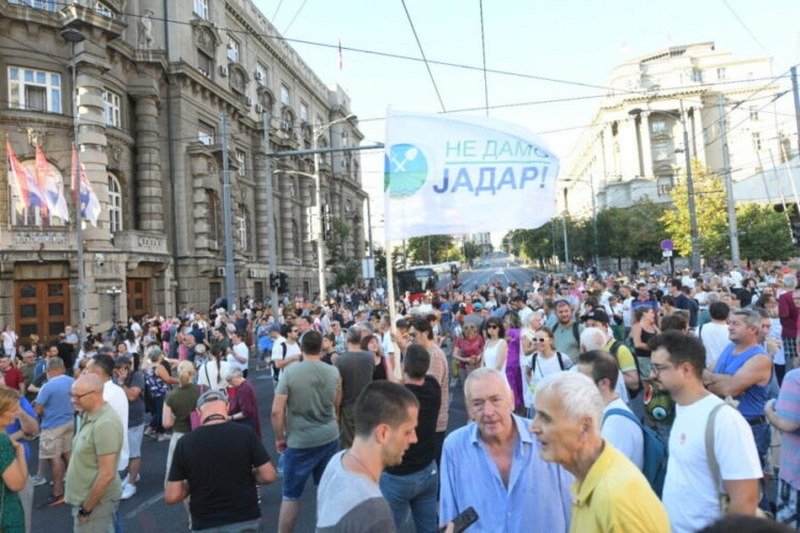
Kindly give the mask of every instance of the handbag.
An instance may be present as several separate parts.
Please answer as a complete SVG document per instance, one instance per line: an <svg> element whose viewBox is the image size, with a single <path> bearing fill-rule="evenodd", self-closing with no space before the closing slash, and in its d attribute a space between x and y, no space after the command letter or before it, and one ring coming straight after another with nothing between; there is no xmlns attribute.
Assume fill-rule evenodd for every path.
<svg viewBox="0 0 800 533"><path fill-rule="evenodd" d="M730 507L730 496L725 492L721 477L720 469L714 451L714 443L715 439L714 430L714 424L715 418L720 409L730 404L725 403L721 403L712 410L708 418L705 435L705 444L707 460L716 491L717 491L720 508L723 514L727 514ZM756 516L762 518L768 518L768 516L760 507L756 507Z"/></svg>

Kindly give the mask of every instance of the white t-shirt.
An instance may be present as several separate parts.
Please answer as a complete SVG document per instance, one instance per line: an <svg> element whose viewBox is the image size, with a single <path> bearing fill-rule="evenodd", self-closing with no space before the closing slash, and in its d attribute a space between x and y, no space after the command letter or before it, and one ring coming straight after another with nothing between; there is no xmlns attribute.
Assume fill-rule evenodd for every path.
<svg viewBox="0 0 800 533"><path fill-rule="evenodd" d="M129 414L129 403L126 395L122 388L110 380L105 382L103 392L103 398L120 418L123 430L123 444L119 457L117 471L122 471L128 466L129 458L128 428Z"/></svg>
<svg viewBox="0 0 800 533"><path fill-rule="evenodd" d="M532 368L533 363L533 354L527 356L521 355L520 360L520 364L524 386L523 389L523 398L526 407L533 407L535 390L539 383L548 375L562 371L557 354L549 358L545 358L538 354L535 363L535 368ZM567 354L562 353L563 371L572 367L574 363ZM527 376L530 370L530 377Z"/></svg>
<svg viewBox="0 0 800 533"><path fill-rule="evenodd" d="M718 496L707 461L705 445L705 434L710 412L723 401L712 393L689 406L676 405L676 415L669 439L669 458L662 500L675 533L692 532L699 530L718 519L722 514L719 504ZM749 425L736 409L726 406L718 411L714 424L714 451L720 470L722 480L736 480L761 479L762 472L753 436Z"/></svg>
<svg viewBox="0 0 800 533"><path fill-rule="evenodd" d="M632 328L632 309L633 297L627 297L622 303L622 309L623 323L624 327L628 328Z"/></svg>
<svg viewBox="0 0 800 533"><path fill-rule="evenodd" d="M197 384L204 386L212 390L222 390L227 388L227 383L225 377L230 367L228 361L220 361L219 371L215 360L209 360L198 369L197 374Z"/></svg>
<svg viewBox="0 0 800 533"><path fill-rule="evenodd" d="M606 405L604 412L604 417L601 429L601 436L627 457L642 471L644 464L644 439L642 431L636 423L620 414L615 414L605 417L606 413L612 409L621 409L633 413L622 399L618 398Z"/></svg>
<svg viewBox="0 0 800 533"><path fill-rule="evenodd" d="M243 357L245 361L243 363L232 354L227 354L227 361L233 369L238 369L243 371L248 368L249 358L249 349L245 342L232 345L232 350L239 358Z"/></svg>
<svg viewBox="0 0 800 533"><path fill-rule="evenodd" d="M703 324L699 332L700 339L706 350L706 368L716 361L723 351L731 342L728 335L728 325L710 322Z"/></svg>
<svg viewBox="0 0 800 533"><path fill-rule="evenodd" d="M3 346L5 353L8 357L14 358L16 355L15 348L18 337L15 332L2 331L2 338Z"/></svg>

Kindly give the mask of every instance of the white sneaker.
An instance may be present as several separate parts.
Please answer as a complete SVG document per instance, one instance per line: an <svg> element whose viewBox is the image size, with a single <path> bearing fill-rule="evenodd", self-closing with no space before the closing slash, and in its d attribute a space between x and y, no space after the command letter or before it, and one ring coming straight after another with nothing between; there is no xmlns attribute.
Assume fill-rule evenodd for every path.
<svg viewBox="0 0 800 533"><path fill-rule="evenodd" d="M135 495L137 491L137 486L129 484L125 484L122 491L121 499L126 500L130 498Z"/></svg>

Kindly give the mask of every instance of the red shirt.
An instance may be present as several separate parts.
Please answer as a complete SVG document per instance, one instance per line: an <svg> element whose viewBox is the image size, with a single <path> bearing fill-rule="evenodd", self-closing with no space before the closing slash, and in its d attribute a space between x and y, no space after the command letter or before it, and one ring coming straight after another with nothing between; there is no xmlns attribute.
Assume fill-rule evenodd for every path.
<svg viewBox="0 0 800 533"><path fill-rule="evenodd" d="M797 337L798 327L798 317L800 314L793 300L793 295L794 291L787 291L778 298L779 311L779 315L782 328L782 338L788 338L792 339Z"/></svg>
<svg viewBox="0 0 800 533"><path fill-rule="evenodd" d="M24 377L21 371L17 367L13 367L6 371L3 375L4 380L7 387L17 390L20 390L20 386L24 381Z"/></svg>

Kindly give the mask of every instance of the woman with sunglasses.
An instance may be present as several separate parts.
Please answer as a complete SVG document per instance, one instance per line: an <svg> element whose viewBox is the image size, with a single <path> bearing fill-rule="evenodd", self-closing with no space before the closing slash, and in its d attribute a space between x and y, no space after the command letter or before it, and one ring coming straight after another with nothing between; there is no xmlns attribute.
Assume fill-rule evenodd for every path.
<svg viewBox="0 0 800 533"><path fill-rule="evenodd" d="M484 338L478 334L477 327L473 324L468 323L462 328L462 332L457 338L454 345L452 354L453 358L458 362L459 372L459 377L463 383L471 372L480 366L484 345Z"/></svg>
<svg viewBox="0 0 800 533"><path fill-rule="evenodd" d="M508 346L505 337L505 330L500 319L492 316L486 323L485 328L487 340L485 341L482 358L484 362L482 366L496 369L505 377L506 361L508 354Z"/></svg>
<svg viewBox="0 0 800 533"><path fill-rule="evenodd" d="M536 388L543 379L551 374L570 369L574 364L569 355L557 351L554 346L554 335L552 329L545 326L538 330L533 338L536 349L531 356L523 358L522 365L522 373L525 383L525 405L528 409L528 415L531 419L534 415L533 401Z"/></svg>

